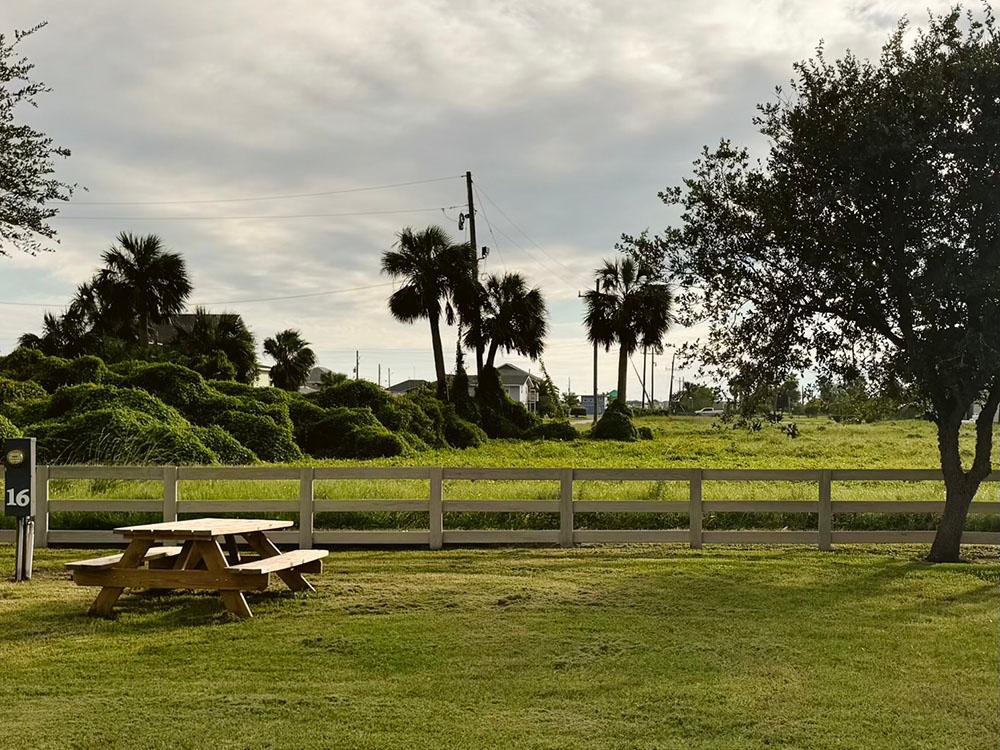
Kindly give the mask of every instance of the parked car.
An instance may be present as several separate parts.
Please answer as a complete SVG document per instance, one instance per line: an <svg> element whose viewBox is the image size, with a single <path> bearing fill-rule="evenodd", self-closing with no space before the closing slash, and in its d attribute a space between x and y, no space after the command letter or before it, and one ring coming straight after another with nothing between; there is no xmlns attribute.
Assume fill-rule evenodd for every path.
<svg viewBox="0 0 1000 750"><path fill-rule="evenodd" d="M706 407L696 411L694 415L703 416L708 416L713 417L722 416L724 412L723 409L717 407L711 406L713 407Z"/></svg>

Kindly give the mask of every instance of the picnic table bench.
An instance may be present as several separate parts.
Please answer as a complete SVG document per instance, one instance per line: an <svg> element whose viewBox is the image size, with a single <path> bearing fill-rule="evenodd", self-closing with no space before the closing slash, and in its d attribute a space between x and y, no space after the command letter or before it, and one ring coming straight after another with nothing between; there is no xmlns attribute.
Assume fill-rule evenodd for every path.
<svg viewBox="0 0 1000 750"><path fill-rule="evenodd" d="M239 618L253 617L243 592L265 590L273 572L293 591L314 591L302 573L320 573L326 550L298 550L282 553L267 536L265 532L292 526L291 521L203 518L116 528L115 532L131 540L124 553L66 563L77 585L102 587L89 611L93 616L110 617L115 603L126 588L218 590L226 609ZM236 537L241 537L257 555L249 559L241 555ZM181 542L180 546L174 545L157 545L158 542ZM226 552L221 548L220 539L226 544Z"/></svg>

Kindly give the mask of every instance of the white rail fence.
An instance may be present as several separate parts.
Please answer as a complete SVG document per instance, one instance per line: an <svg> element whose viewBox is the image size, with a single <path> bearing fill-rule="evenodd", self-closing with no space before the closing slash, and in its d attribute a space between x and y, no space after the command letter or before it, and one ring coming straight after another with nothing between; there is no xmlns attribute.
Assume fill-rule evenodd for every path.
<svg viewBox="0 0 1000 750"><path fill-rule="evenodd" d="M834 515L852 513L941 513L944 502L884 500L880 501L833 500L833 484L859 482L942 482L941 472L933 470L762 470L376 467L171 467L39 466L36 475L36 546L55 544L118 544L122 540L111 531L51 529L49 514L63 512L143 512L160 514L165 522L183 515L286 513L298 515L298 529L272 534L276 542L309 548L315 545L417 545L439 550L445 544L547 544L568 547L581 543L680 543L698 549L704 544L783 544L812 545L827 551L835 544L897 544L930 543L934 531L864 530L833 530ZM183 481L298 481L298 500L205 500L183 499ZM546 481L559 483L559 500L493 500L445 498L445 482L458 480L489 481ZM317 499L314 494L317 480L419 480L427 483L427 499ZM50 482L57 480L157 481L163 485L159 499L126 500L89 499L49 499ZM578 483L593 482L678 482L687 484L687 500L576 500L573 489ZM315 514L334 512L427 512L428 528L415 530L339 530L315 528ZM815 485L815 500L703 500L703 487L712 482L805 483ZM707 513L816 513L816 530L704 530L702 521ZM558 513L558 530L446 529L445 513ZM576 529L573 518L580 513L671 513L688 515L687 529ZM1000 545L1000 532L966 531L962 543ZM971 514L1000 515L1000 502L973 502ZM0 542L13 542L13 530L0 530ZM994 472L986 481L1000 486L1000 472Z"/></svg>

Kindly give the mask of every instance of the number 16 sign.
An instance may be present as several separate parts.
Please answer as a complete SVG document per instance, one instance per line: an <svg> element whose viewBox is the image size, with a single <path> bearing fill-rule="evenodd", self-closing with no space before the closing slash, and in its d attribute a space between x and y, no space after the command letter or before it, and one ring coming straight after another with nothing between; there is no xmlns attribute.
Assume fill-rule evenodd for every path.
<svg viewBox="0 0 1000 750"><path fill-rule="evenodd" d="M12 438L4 441L2 461L5 467L4 498L4 514L8 516L21 517L30 517L34 515L34 510L35 438Z"/></svg>

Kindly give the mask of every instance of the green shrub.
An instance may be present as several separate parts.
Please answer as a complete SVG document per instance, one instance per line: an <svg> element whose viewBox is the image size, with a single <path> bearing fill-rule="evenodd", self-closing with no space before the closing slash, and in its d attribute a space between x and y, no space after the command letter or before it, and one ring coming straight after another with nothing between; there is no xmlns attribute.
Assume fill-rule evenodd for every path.
<svg viewBox="0 0 1000 750"><path fill-rule="evenodd" d="M241 411L229 411L220 417L218 424L227 431L240 443L255 453L262 461L280 463L300 460L304 456L294 440L290 428L280 425L269 415L252 414Z"/></svg>
<svg viewBox="0 0 1000 750"><path fill-rule="evenodd" d="M71 360L58 357L51 357L32 349L18 348L5 357L0 358L0 373L10 379L22 381L34 381L50 392L62 386L91 382L96 383L113 380L114 376L101 359L94 356L86 356Z"/></svg>
<svg viewBox="0 0 1000 750"><path fill-rule="evenodd" d="M58 389L49 399L45 413L45 418L57 418L96 410L122 407L146 414L164 423L179 424L186 422L179 412L144 390L133 388L121 388L111 385L87 383Z"/></svg>
<svg viewBox="0 0 1000 750"><path fill-rule="evenodd" d="M301 443L308 428L325 418L328 410L306 399L298 394L294 394L295 397L291 398L288 403L289 414L293 427L293 433L297 442Z"/></svg>
<svg viewBox="0 0 1000 750"><path fill-rule="evenodd" d="M616 398L609 406L601 418L590 431L590 437L595 439L604 440L633 441L638 440L638 432L631 419L631 410Z"/></svg>
<svg viewBox="0 0 1000 750"><path fill-rule="evenodd" d="M500 438L523 438L523 433L537 425L540 420L522 405L513 401L502 388L499 376L495 369L489 368L484 370L478 386L476 396L481 418L481 426L489 437Z"/></svg>
<svg viewBox="0 0 1000 750"><path fill-rule="evenodd" d="M48 395L47 391L37 383L33 381L18 381L0 377L0 404L14 403L31 400L45 399Z"/></svg>
<svg viewBox="0 0 1000 750"><path fill-rule="evenodd" d="M581 435L569 422L555 421L540 424L532 428L525 433L525 438L533 440L545 440L572 441L578 439Z"/></svg>
<svg viewBox="0 0 1000 750"><path fill-rule="evenodd" d="M574 417L587 417L588 413L585 407L572 407L570 410L570 415Z"/></svg>
<svg viewBox="0 0 1000 750"><path fill-rule="evenodd" d="M1 415L0 416L0 440L17 437L21 437L23 434L19 428L7 418Z"/></svg>
<svg viewBox="0 0 1000 750"><path fill-rule="evenodd" d="M48 420L28 426L25 431L38 439L38 459L40 463L172 464L209 464L217 462L217 456L203 444L188 424L164 424L141 412L119 407L88 412L63 419Z"/></svg>
<svg viewBox="0 0 1000 750"><path fill-rule="evenodd" d="M257 463L259 459L255 453L241 443L223 428L217 425L206 427L192 427L194 432L205 446L215 453L221 463L232 465L245 465Z"/></svg>
<svg viewBox="0 0 1000 750"><path fill-rule="evenodd" d="M187 416L186 408L211 396L215 392L210 389L202 376L191 370L176 363L149 363L133 368L128 374L123 376L123 383L129 386L140 388L154 394L164 402L178 409Z"/></svg>
<svg viewBox="0 0 1000 750"><path fill-rule="evenodd" d="M449 404L444 411L444 438L451 447L461 449L477 447L483 444L487 439L485 432L476 425L459 416L456 407Z"/></svg>
<svg viewBox="0 0 1000 750"><path fill-rule="evenodd" d="M354 428L348 435L351 457L362 459L366 458L387 457L400 455L406 452L408 447L402 437L389 431L380 424L376 426L368 425Z"/></svg>
<svg viewBox="0 0 1000 750"><path fill-rule="evenodd" d="M235 381L225 380L209 380L208 385L215 390L225 394L255 401L265 404L287 404L296 398L304 400L300 394L285 391L272 387L257 387Z"/></svg>
<svg viewBox="0 0 1000 750"><path fill-rule="evenodd" d="M638 426L637 429L637 435L638 439L643 440L653 440L654 436L652 428L648 426Z"/></svg>
<svg viewBox="0 0 1000 750"><path fill-rule="evenodd" d="M375 437L380 434L391 435L387 429L379 422L369 408L355 408L339 407L324 410L324 417L304 427L299 444L307 454L317 458L348 458L369 457L385 455L398 455L402 450L389 454L371 453ZM358 455L358 435L362 435L362 446L366 454L362 456Z"/></svg>

